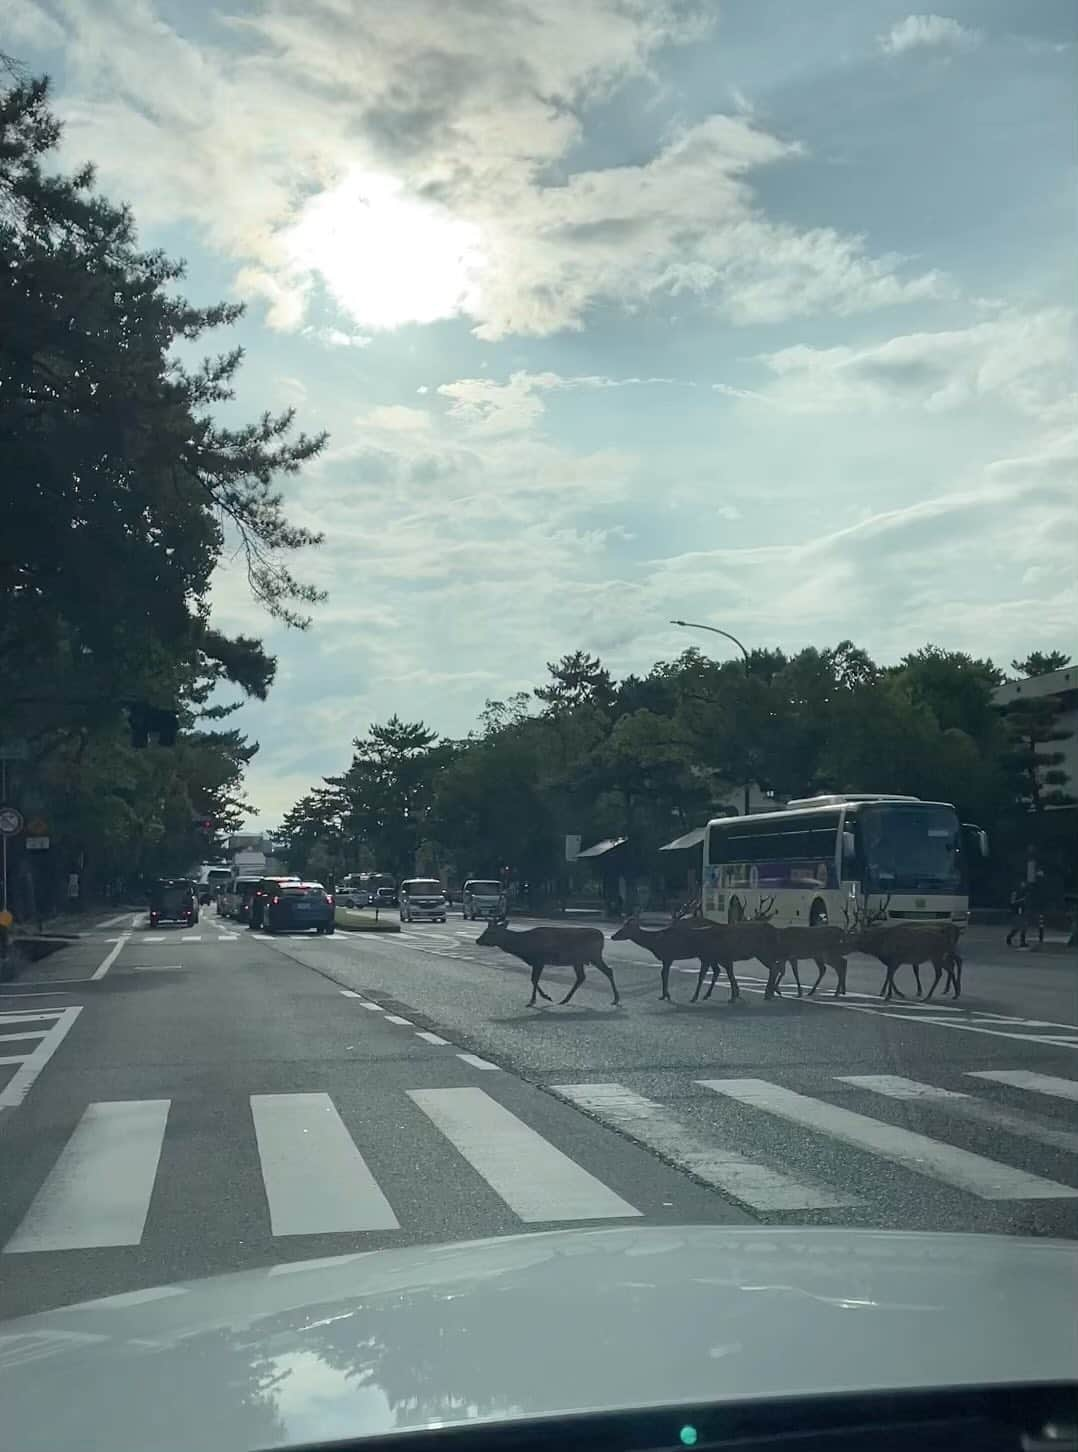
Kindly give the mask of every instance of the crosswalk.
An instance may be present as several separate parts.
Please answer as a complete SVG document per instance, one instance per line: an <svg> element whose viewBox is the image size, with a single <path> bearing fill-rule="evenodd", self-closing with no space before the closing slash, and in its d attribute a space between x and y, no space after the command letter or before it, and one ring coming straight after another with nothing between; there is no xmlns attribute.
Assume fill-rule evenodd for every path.
<svg viewBox="0 0 1078 1452"><path fill-rule="evenodd" d="M917 1198L919 1185L933 1184L987 1210L1078 1201L1078 1133L1069 1124L1078 1081L1021 1068L947 1073L948 1082L922 1082L892 1074L835 1074L809 1093L774 1080L738 1077L698 1078L691 1107L683 1094L667 1102L619 1082L557 1084L549 1092L757 1218L882 1223L880 1193ZM421 1196L458 1196L470 1205L493 1196L502 1208L498 1227L636 1219L652 1212L645 1192L635 1193L608 1147L600 1165L582 1164L580 1145L596 1142L573 1127L564 1143L517 1101L511 1109L498 1088L458 1087L387 1090L374 1123L364 1106L340 1105L325 1091L239 1095L232 1111L241 1119L248 1148L233 1153L225 1141L204 1151L217 1166L207 1180L217 1198L206 1214L231 1204L237 1191L228 1181L230 1160L248 1158L257 1168L258 1210L273 1237L422 1233L415 1220ZM139 1246L154 1227L155 1204L172 1193L167 1186L170 1136L185 1137L184 1104L153 1098L90 1102L57 1145L57 1155L19 1205L19 1223L3 1226L2 1256ZM0 1139L0 1177L15 1172ZM423 1192L401 1187L411 1171L427 1186ZM409 1145L404 1168L393 1156L393 1145ZM911 1106L919 1128L897 1122ZM978 1151L953 1141L971 1134ZM792 1149L807 1142L814 1148L799 1157Z"/></svg>

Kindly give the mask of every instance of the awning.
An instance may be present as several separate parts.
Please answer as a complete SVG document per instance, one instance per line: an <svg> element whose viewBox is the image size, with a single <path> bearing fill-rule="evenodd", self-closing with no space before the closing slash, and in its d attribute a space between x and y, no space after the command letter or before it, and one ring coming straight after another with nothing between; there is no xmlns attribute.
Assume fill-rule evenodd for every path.
<svg viewBox="0 0 1078 1452"><path fill-rule="evenodd" d="M614 839L605 839L579 853L576 860L601 857L628 842L627 836Z"/></svg>
<svg viewBox="0 0 1078 1452"><path fill-rule="evenodd" d="M697 828L657 849L663 852L686 850L697 847L703 842L706 834L706 828Z"/></svg>

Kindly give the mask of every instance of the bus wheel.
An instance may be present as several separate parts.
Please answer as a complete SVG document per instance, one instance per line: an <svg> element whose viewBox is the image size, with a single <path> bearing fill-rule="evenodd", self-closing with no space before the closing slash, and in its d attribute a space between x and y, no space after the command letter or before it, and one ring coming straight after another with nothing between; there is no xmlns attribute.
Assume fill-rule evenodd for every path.
<svg viewBox="0 0 1078 1452"><path fill-rule="evenodd" d="M731 899L728 910L727 922L730 924L736 924L741 923L744 919L744 912L740 900L735 897Z"/></svg>
<svg viewBox="0 0 1078 1452"><path fill-rule="evenodd" d="M826 905L821 899L816 899L813 903L810 912L810 926L828 925L828 915Z"/></svg>

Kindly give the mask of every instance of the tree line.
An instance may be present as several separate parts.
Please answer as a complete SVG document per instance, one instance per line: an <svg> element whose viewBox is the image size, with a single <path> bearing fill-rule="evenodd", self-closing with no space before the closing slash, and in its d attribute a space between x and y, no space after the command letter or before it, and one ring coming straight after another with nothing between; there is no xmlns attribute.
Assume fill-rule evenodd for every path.
<svg viewBox="0 0 1078 1452"><path fill-rule="evenodd" d="M509 877L537 897L563 895L569 886L563 838L578 833L585 842L625 837L621 868L628 876L662 877L658 848L716 816L739 808L745 782L775 802L832 791L881 791L955 803L962 819L989 830L993 854L974 890L982 901L1004 900L1031 847L1049 875L1055 897L1074 888L1075 856L1056 808L1072 805L1058 747L1065 736L1058 698L1026 700L1003 713L992 702L1005 673L991 661L927 644L892 666L882 666L849 640L828 649L753 650L745 663L718 663L694 649L618 681L598 658L580 650L548 665L548 679L530 692L488 702L473 730L463 739L440 738L427 724L393 717L354 740L351 764L339 775L326 777L288 811L281 828L288 863L297 871L332 878L356 869L439 874L456 883L471 875ZM1010 668L1021 677L1042 674L1070 663L1061 653L1034 652ZM681 867L664 871L671 892Z"/></svg>
<svg viewBox="0 0 1078 1452"><path fill-rule="evenodd" d="M11 904L24 916L50 908L76 873L83 896L94 897L125 876L185 871L245 818L242 771L259 747L221 722L247 697L265 698L277 666L256 637L224 635L210 619L209 590L214 572L225 557L242 559L252 594L272 615L302 629L319 592L293 575L288 561L319 538L287 521L277 480L295 473L326 441L295 431L293 415L263 413L250 423L225 428L213 414L232 399L243 352L237 347L186 363L207 334L235 325L243 309L230 304L194 308L179 292L184 264L138 246L132 215L97 192L91 166L66 175L55 169L61 126L49 106L49 82L0 55L0 437L5 501L0 542L0 752L6 756L7 800L48 837L49 847L28 851L24 832L11 839Z"/></svg>

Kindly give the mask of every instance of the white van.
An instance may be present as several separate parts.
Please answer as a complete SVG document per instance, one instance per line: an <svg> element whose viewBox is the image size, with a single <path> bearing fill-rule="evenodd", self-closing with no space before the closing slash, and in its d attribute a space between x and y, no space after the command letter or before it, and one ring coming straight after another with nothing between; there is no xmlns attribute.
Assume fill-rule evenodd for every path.
<svg viewBox="0 0 1078 1452"><path fill-rule="evenodd" d="M448 900L444 887L439 880L429 879L409 879L402 882L399 888L399 900L400 918L403 923L425 920L447 922Z"/></svg>
<svg viewBox="0 0 1078 1452"><path fill-rule="evenodd" d="M499 916L504 906L504 893L501 883L495 880L472 879L464 883L462 894L462 911L464 919L489 918Z"/></svg>

